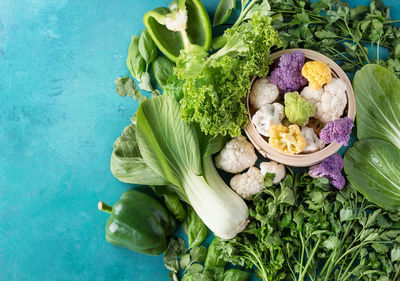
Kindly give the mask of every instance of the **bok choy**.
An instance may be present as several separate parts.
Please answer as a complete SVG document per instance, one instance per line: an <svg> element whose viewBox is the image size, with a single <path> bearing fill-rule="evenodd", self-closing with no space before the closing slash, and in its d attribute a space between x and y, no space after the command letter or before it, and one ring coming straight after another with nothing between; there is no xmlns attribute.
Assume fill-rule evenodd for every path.
<svg viewBox="0 0 400 281"><path fill-rule="evenodd" d="M244 201L226 185L219 175L214 165L211 155L219 151L224 145L223 139L206 137L200 130L193 125L186 123L181 119L179 103L167 96L160 96L142 101L137 113L136 139L121 137L116 143L113 155L111 165L111 169L116 177L124 182L137 183L144 180L138 171L144 166L154 172L154 176L147 175L146 183L153 185L173 185L179 197L190 204L209 229L216 235L225 239L233 238L247 226L248 209ZM140 148L134 153L136 163L140 164L136 168L124 169L129 161L134 164L132 160L132 152L127 147ZM121 147L126 147L125 154L121 153Z"/></svg>

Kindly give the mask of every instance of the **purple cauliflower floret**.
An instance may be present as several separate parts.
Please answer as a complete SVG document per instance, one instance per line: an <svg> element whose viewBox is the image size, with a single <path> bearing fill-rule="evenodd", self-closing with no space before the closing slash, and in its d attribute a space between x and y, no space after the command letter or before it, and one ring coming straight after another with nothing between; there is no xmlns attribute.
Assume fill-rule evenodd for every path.
<svg viewBox="0 0 400 281"><path fill-rule="evenodd" d="M303 52L299 51L296 51L291 54L284 54L280 57L279 66L272 71L269 82L277 85L278 88L281 94L286 94L284 93L298 91L301 87L305 86L308 82L306 78L301 75L302 68L305 62L305 56Z"/></svg>
<svg viewBox="0 0 400 281"><path fill-rule="evenodd" d="M337 153L323 160L320 164L310 167L308 173L311 177L315 178L320 177L325 177L329 180L331 184L340 190L345 186L345 179L341 172L344 166L344 162L340 155Z"/></svg>
<svg viewBox="0 0 400 281"><path fill-rule="evenodd" d="M354 121L350 118L346 117L344 118L340 118L330 122L326 124L324 128L321 130L320 134L320 138L326 143L330 143L334 142L347 146L349 141L351 132L353 127L354 127Z"/></svg>

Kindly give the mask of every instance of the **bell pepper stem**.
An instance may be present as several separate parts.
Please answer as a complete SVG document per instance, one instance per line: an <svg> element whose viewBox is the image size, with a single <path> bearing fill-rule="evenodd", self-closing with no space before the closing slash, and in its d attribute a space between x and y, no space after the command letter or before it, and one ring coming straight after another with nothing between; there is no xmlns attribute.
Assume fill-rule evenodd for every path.
<svg viewBox="0 0 400 281"><path fill-rule="evenodd" d="M101 211L103 211L107 213L111 214L112 210L112 207L106 204L102 201L99 201L98 204L98 209Z"/></svg>

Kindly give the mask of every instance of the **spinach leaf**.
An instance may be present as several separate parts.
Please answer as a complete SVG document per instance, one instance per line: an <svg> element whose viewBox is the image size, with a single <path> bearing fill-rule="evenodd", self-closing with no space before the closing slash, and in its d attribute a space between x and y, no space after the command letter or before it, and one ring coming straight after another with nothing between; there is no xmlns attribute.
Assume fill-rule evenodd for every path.
<svg viewBox="0 0 400 281"><path fill-rule="evenodd" d="M137 88L134 81L129 77L128 76L126 77L121 77L123 78L118 77L115 81L116 89L117 94L122 97L128 96L131 97L136 100L140 103L146 99L146 98Z"/></svg>
<svg viewBox="0 0 400 281"><path fill-rule="evenodd" d="M224 276L223 281L245 281L249 279L250 277L250 273L236 269L228 269L224 274Z"/></svg>
<svg viewBox="0 0 400 281"><path fill-rule="evenodd" d="M232 12L232 10L236 8L236 0L220 0L213 19L213 26L217 26L222 24L226 22L230 16Z"/></svg>
<svg viewBox="0 0 400 281"><path fill-rule="evenodd" d="M164 198L165 204L169 211L175 216L177 220L182 221L186 218L186 213L185 209L180 201L179 197L176 195L172 193L168 193L164 195Z"/></svg>
<svg viewBox="0 0 400 281"><path fill-rule="evenodd" d="M147 72L148 65L149 65L153 62L157 55L157 48L151 37L149 33L145 28L141 33L138 44L139 51L141 55L144 59L147 65L146 70Z"/></svg>
<svg viewBox="0 0 400 281"><path fill-rule="evenodd" d="M347 152L344 159L344 167L347 177L354 187L361 193L366 196L368 200L375 203L384 209L394 211L400 211L400 171L399 166L400 154L400 150L390 143L386 141L377 139L365 139L356 142Z"/></svg>
<svg viewBox="0 0 400 281"><path fill-rule="evenodd" d="M356 73L354 80L354 86L357 110L357 134L359 139L372 138L377 138L389 141L400 149L400 80L391 72L385 68L377 65L366 65L361 70Z"/></svg>
<svg viewBox="0 0 400 281"><path fill-rule="evenodd" d="M141 156L136 138L136 128L133 123L125 128L122 134L114 143L114 149L111 156L110 168L113 175L122 182L147 185L164 185L169 184L152 169L148 166Z"/></svg>
<svg viewBox="0 0 400 281"><path fill-rule="evenodd" d="M128 54L126 62L128 68L131 74L136 80L140 81L142 74L144 71L145 66L145 62L142 56L139 51L139 37L135 35L135 36L132 37L128 52Z"/></svg>
<svg viewBox="0 0 400 281"><path fill-rule="evenodd" d="M154 76L156 81L161 88L164 89L168 83L168 79L175 74L173 72L173 66L174 68L175 64L167 58L162 56L158 56L152 64Z"/></svg>
<svg viewBox="0 0 400 281"><path fill-rule="evenodd" d="M207 228L203 222L198 216L194 210L190 207L188 207L187 212L187 216L183 224L183 228L185 233L188 237L189 248L192 248L199 245L206 239L207 235Z"/></svg>

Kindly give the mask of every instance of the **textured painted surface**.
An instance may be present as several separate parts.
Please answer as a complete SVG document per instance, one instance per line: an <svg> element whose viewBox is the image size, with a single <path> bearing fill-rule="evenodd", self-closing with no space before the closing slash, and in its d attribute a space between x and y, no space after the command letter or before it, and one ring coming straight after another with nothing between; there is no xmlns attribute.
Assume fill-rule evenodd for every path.
<svg viewBox="0 0 400 281"><path fill-rule="evenodd" d="M143 27L142 18L145 12L159 5L166 5L169 1L123 0L0 0L0 245L0 280L154 280L161 281L168 280L161 258L142 255L106 244L104 237L104 226L108 216L98 211L96 205L100 199L113 204L129 186L115 180L109 171L109 160L113 142L129 122L130 117L138 106L130 100L119 98L114 92L114 78L129 74L124 63L131 35L140 33ZM215 9L217 1L204 1L209 12ZM400 19L399 7L394 7L395 11ZM386 1L395 6L396 0Z"/></svg>

